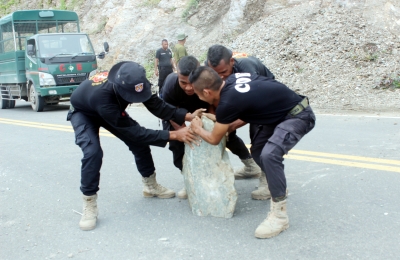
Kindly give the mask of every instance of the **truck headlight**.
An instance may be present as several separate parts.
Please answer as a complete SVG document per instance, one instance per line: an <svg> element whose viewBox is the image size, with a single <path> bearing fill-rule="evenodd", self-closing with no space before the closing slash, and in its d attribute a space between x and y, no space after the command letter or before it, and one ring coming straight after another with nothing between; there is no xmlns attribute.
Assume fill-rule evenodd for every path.
<svg viewBox="0 0 400 260"><path fill-rule="evenodd" d="M54 79L53 75L47 73L39 72L39 78L40 86L49 86L56 85L56 83Z"/></svg>
<svg viewBox="0 0 400 260"><path fill-rule="evenodd" d="M91 71L88 78L89 79L97 73L97 69L92 71Z"/></svg>

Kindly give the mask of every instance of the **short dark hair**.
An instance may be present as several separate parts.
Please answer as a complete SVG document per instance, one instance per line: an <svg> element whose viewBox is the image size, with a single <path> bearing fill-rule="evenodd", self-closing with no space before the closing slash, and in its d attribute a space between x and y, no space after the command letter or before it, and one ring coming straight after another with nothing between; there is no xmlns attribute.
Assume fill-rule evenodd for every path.
<svg viewBox="0 0 400 260"><path fill-rule="evenodd" d="M189 55L191 56L185 56L179 61L178 66L178 73L184 76L190 76L188 75L192 72L200 65L198 60L193 56Z"/></svg>
<svg viewBox="0 0 400 260"><path fill-rule="evenodd" d="M224 63L229 63L230 60L232 56L232 51L231 51L224 46L220 45L213 45L208 49L207 58L207 59L210 63L212 67L214 67L218 66L221 60L223 60L226 62Z"/></svg>
<svg viewBox="0 0 400 260"><path fill-rule="evenodd" d="M167 42L168 44L168 40L167 39L163 39L162 42L163 44L163 42Z"/></svg>
<svg viewBox="0 0 400 260"><path fill-rule="evenodd" d="M222 84L222 80L218 74L211 68L206 66L200 66L194 71L193 71L189 77L189 80L193 85L195 89L201 91L204 89L219 90Z"/></svg>

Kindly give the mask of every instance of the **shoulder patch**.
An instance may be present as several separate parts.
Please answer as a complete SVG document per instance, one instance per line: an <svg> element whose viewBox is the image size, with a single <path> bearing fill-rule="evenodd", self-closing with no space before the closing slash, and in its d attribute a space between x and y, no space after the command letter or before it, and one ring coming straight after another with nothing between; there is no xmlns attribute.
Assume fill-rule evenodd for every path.
<svg viewBox="0 0 400 260"><path fill-rule="evenodd" d="M248 57L247 53L241 52L232 52L232 58L246 58Z"/></svg>
<svg viewBox="0 0 400 260"><path fill-rule="evenodd" d="M92 85L98 85L102 84L108 80L108 71L102 71L95 74L95 75L89 78L89 80L91 80L93 82Z"/></svg>

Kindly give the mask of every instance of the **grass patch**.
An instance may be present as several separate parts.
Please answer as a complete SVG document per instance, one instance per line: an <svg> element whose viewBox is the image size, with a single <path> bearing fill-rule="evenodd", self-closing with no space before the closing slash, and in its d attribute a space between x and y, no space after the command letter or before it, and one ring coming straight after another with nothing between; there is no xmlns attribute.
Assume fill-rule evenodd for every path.
<svg viewBox="0 0 400 260"><path fill-rule="evenodd" d="M199 0L189 0L187 6L183 12L181 18L182 16L183 21L187 22L189 18L194 12L196 10L199 3Z"/></svg>
<svg viewBox="0 0 400 260"><path fill-rule="evenodd" d="M103 17L102 21L98 24L97 28L92 32L92 34L96 34L102 32L104 29L107 23L107 18L105 17Z"/></svg>
<svg viewBox="0 0 400 260"><path fill-rule="evenodd" d="M142 2L139 6L140 7L153 7L153 8L157 6L160 2L162 0L146 0Z"/></svg>
<svg viewBox="0 0 400 260"><path fill-rule="evenodd" d="M154 66L155 65L154 61L150 62L152 61L148 61L142 66L145 68L146 72L146 76L148 79L152 79L154 76L155 71Z"/></svg>
<svg viewBox="0 0 400 260"><path fill-rule="evenodd" d="M367 54L364 58L363 60L365 61L372 62L377 60L378 59L378 55L375 53L371 54Z"/></svg>
<svg viewBox="0 0 400 260"><path fill-rule="evenodd" d="M208 51L203 52L199 57L198 60L201 66L204 65L204 61L207 59L207 55Z"/></svg>
<svg viewBox="0 0 400 260"><path fill-rule="evenodd" d="M72 11L76 8L74 7L81 6L83 4L83 0L73 0L67 5L67 9Z"/></svg>
<svg viewBox="0 0 400 260"><path fill-rule="evenodd" d="M19 3L20 3L20 1L12 0L6 1L2 0L4 1L0 1L0 12L2 16L5 15L6 15L10 12L10 8L15 5Z"/></svg>
<svg viewBox="0 0 400 260"><path fill-rule="evenodd" d="M67 10L66 0L65 2L65 0L61 0L60 3L60 10Z"/></svg>
<svg viewBox="0 0 400 260"><path fill-rule="evenodd" d="M155 67L154 69L155 63L155 51L148 51L148 52L145 57L145 61L143 65L146 71L146 76L150 81L155 77L154 72L155 74Z"/></svg>
<svg viewBox="0 0 400 260"><path fill-rule="evenodd" d="M375 88L388 89L388 88L393 89L400 89L400 75L385 75L380 81Z"/></svg>

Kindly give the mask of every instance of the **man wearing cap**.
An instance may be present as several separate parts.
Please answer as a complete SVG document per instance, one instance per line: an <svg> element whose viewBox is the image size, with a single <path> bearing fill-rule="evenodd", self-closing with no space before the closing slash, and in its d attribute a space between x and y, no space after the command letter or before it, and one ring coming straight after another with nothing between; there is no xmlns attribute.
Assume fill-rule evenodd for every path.
<svg viewBox="0 0 400 260"><path fill-rule="evenodd" d="M185 120L189 121L201 112L189 113L184 109L176 108L166 103L155 95L151 95L151 85L147 79L144 68L135 62L120 62L112 67L107 77L95 76L81 83L71 96L71 108L66 119L71 121L75 134L75 142L82 149L83 155L81 170L81 184L80 188L83 194L83 214L79 224L81 230L90 230L95 228L98 214L97 205L97 191L99 190L100 170L102 163L103 152L99 141L99 128L103 127L125 143L134 155L137 168L142 177L144 197L170 198L175 196L175 192L157 183L155 169L149 145L164 147L170 139L187 143L196 142L196 138L186 127L175 131L155 130L143 128L134 120L128 114L125 110L130 103L143 103L150 112L160 118L174 120L182 125Z"/></svg>
<svg viewBox="0 0 400 260"><path fill-rule="evenodd" d="M156 51L155 62L155 75L159 77L158 81L159 91L161 94L161 90L164 82L167 76L175 70L175 66L172 57L172 53L170 49L168 47L168 42L165 38L162 41L162 48L161 48Z"/></svg>
<svg viewBox="0 0 400 260"><path fill-rule="evenodd" d="M186 48L184 45L188 36L189 35L183 34L179 34L177 37L178 43L176 44L175 45L173 49L174 53L174 57L176 66L177 66L181 58L188 55L187 52Z"/></svg>
<svg viewBox="0 0 400 260"><path fill-rule="evenodd" d="M210 144L218 144L228 130L231 123L238 119L248 123L260 125L277 125L272 132L262 128L253 136L251 150L254 159L266 174L268 185L272 198L267 218L257 227L254 235L258 238L269 238L277 235L289 227L289 221L286 209L286 180L284 172L283 157L299 142L301 138L314 128L316 119L306 97L300 96L283 84L263 76L247 73L236 73L229 76L223 81L219 75L211 68L203 66L196 69L188 79L193 84L194 90L200 99L214 105L216 109L216 123L211 133L202 128L202 120L197 117L191 122L191 131L197 134Z"/></svg>

